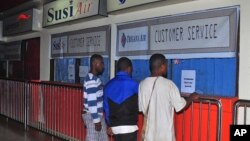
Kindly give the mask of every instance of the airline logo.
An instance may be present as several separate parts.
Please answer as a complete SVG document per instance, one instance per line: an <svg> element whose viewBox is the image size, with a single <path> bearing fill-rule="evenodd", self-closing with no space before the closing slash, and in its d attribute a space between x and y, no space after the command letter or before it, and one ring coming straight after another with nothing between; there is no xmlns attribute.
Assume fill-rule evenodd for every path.
<svg viewBox="0 0 250 141"><path fill-rule="evenodd" d="M124 4L126 1L127 0L119 0L120 4Z"/></svg>

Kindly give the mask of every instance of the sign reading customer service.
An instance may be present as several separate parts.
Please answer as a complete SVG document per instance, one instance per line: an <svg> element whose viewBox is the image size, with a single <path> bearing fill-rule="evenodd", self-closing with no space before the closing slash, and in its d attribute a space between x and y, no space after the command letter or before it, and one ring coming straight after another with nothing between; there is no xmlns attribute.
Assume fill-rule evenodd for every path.
<svg viewBox="0 0 250 141"><path fill-rule="evenodd" d="M202 19L186 21L181 22L171 23L156 25L151 26L151 33L150 44L151 42L150 49L152 50L156 50L179 49L200 48L204 48L210 47L208 48L225 47L229 47L230 32L228 31L230 30L229 23L229 16L224 16L222 17L210 18L206 19Z"/></svg>
<svg viewBox="0 0 250 141"><path fill-rule="evenodd" d="M64 22L73 20L87 17L97 15L101 15L106 16L107 14L106 0L57 0L59 1L54 1L45 5L44 6L43 10L44 12L43 25L46 26L52 25Z"/></svg>
<svg viewBox="0 0 250 141"><path fill-rule="evenodd" d="M238 7L230 7L228 8L219 9L213 10L209 10L198 12L176 15L157 17L156 18L122 24L122 23L117 26L117 56L127 56L150 55L156 53L168 54L167 56L170 58L193 58L196 54L195 58L206 57L235 57L236 52L237 52L239 12Z"/></svg>
<svg viewBox="0 0 250 141"><path fill-rule="evenodd" d="M103 55L107 55L109 51L110 47L110 26L108 25L104 26L91 28L68 32L56 34L52 35L51 44L51 55L53 58L58 57L78 57L87 56L96 53Z"/></svg>
<svg viewBox="0 0 250 141"><path fill-rule="evenodd" d="M147 50L148 48L148 27L144 27L146 26L142 27L141 27L129 29L124 29L119 31L118 35L119 41L118 46L118 51L130 51Z"/></svg>
<svg viewBox="0 0 250 141"><path fill-rule="evenodd" d="M95 32L87 33L77 34L69 36L69 53L76 53L83 52L81 53L94 52L104 52L106 48L106 33L105 31L101 31L99 32Z"/></svg>

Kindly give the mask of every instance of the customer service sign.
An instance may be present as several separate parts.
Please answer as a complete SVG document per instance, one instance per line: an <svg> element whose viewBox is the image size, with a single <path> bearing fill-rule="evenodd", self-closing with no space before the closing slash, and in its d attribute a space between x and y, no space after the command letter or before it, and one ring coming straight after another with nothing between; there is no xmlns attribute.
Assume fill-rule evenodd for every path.
<svg viewBox="0 0 250 141"><path fill-rule="evenodd" d="M51 56L52 58L65 57L78 57L87 56L96 53L103 55L107 55L109 53L110 47L110 27L111 26L107 25L105 26L95 27L91 28L74 31L67 32L55 34L52 35L51 40Z"/></svg>
<svg viewBox="0 0 250 141"><path fill-rule="evenodd" d="M212 52L216 58L217 53L229 53L224 57L231 56L237 51L238 29L238 11L236 7L220 9L189 13L187 14L174 15L159 17L128 23L123 24L119 24L117 28L117 33L118 37L117 44L118 49L117 54L118 56L133 55L131 56L142 55L149 55L158 52L165 54L169 54L178 56L178 54L203 54L203 57L211 57ZM192 55L188 56L192 58Z"/></svg>
<svg viewBox="0 0 250 141"><path fill-rule="evenodd" d="M206 49L207 47L211 48L222 47L228 47L229 45L229 34L230 36L229 28L230 30L229 23L229 16L225 16L221 17L211 18L204 19L192 20L180 22L155 25L151 26L151 33L150 44L151 42L150 49L152 50L156 50L177 49L201 48L205 47Z"/></svg>

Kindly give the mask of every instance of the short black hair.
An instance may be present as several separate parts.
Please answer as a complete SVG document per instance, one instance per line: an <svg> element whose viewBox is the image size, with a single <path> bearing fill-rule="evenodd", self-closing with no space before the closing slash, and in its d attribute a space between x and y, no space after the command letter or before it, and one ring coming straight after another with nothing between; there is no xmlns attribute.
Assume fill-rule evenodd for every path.
<svg viewBox="0 0 250 141"><path fill-rule="evenodd" d="M119 71L123 71L127 69L128 67L132 67L132 63L131 60L126 57L123 57L119 59L117 65L118 72Z"/></svg>
<svg viewBox="0 0 250 141"><path fill-rule="evenodd" d="M150 58L149 62L150 66L149 65L150 69L151 74L152 73L160 68L162 64L163 65L165 62L166 64L166 59L164 55L160 54L153 54Z"/></svg>
<svg viewBox="0 0 250 141"><path fill-rule="evenodd" d="M93 54L90 59L90 65L92 66L94 61L97 60L103 60L103 57L101 55L97 54Z"/></svg>

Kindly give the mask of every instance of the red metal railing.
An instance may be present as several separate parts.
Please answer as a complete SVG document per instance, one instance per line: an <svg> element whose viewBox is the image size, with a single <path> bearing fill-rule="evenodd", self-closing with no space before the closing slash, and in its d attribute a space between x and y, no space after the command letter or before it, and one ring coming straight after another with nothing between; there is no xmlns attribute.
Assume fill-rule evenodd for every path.
<svg viewBox="0 0 250 141"><path fill-rule="evenodd" d="M23 122L26 128L27 125L48 133L52 135L60 137L67 140L77 140L84 141L85 135L85 129L81 118L82 98L82 86L70 85L58 83L44 82L28 82L8 80L0 80L0 114L4 115L9 118ZM175 116L175 122L177 141L199 141L203 140L212 141L221 141L221 103L218 99L202 98L199 100L193 102L189 109ZM143 122L143 118L142 114L139 114L139 118L138 125L139 127L138 140L140 140L140 133ZM206 125L206 129L204 130L204 125ZM206 132L206 136L204 136L204 132Z"/></svg>
<svg viewBox="0 0 250 141"><path fill-rule="evenodd" d="M5 116L21 122L24 123L25 121L25 83L21 81L7 80L1 80L0 78L0 113Z"/></svg>
<svg viewBox="0 0 250 141"><path fill-rule="evenodd" d="M220 141L221 139L221 129L222 123L221 125L222 111L222 106L220 101L216 99L205 98L201 98L198 100L193 102L190 107L186 110L178 114L176 114L175 119L176 137L177 141Z"/></svg>
<svg viewBox="0 0 250 141"><path fill-rule="evenodd" d="M73 86L57 84L53 84L46 82L31 82L28 86L28 98L29 96L28 105L28 125L56 136L60 137L64 139L73 140L84 140L85 135L85 131L81 116L82 87L78 86Z"/></svg>
<svg viewBox="0 0 250 141"><path fill-rule="evenodd" d="M250 123L249 112L248 114L250 107L250 100L245 100L239 99L241 100L237 100L234 104L234 111L233 115L234 121L234 125L239 125L237 124L243 125L241 124L246 125ZM240 117L239 116L240 109L243 111L240 111L244 114L240 114L244 116Z"/></svg>

